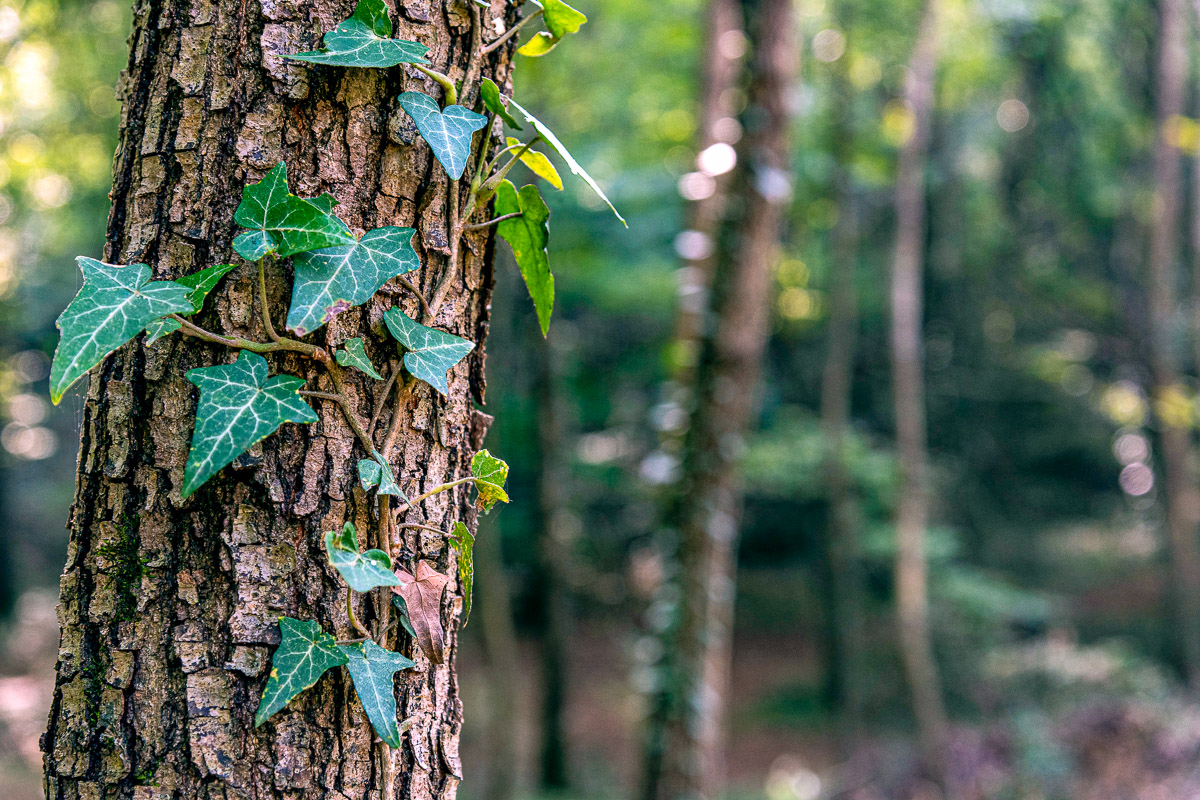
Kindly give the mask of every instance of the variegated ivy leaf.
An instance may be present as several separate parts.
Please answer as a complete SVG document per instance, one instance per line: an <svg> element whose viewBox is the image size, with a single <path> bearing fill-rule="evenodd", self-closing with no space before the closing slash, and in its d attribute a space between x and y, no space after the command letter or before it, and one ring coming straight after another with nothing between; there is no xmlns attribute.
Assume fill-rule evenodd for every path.
<svg viewBox="0 0 1200 800"><path fill-rule="evenodd" d="M476 478L475 485L478 492L477 505L486 515L497 502L509 503L509 498L504 488L508 476L509 468L506 462L494 457L486 449L476 452L472 459L472 475Z"/></svg>
<svg viewBox="0 0 1200 800"><path fill-rule="evenodd" d="M473 563L473 548L476 540L463 522L457 522L451 532L450 543L457 555L457 575L463 597L463 625L465 626L469 618L472 602L474 568Z"/></svg>
<svg viewBox="0 0 1200 800"><path fill-rule="evenodd" d="M441 110L434 99L420 92L404 92L398 99L401 106L414 121L418 129L449 176L456 180L462 177L471 153L472 139L474 132L484 127L487 123L487 117L455 104Z"/></svg>
<svg viewBox="0 0 1200 800"><path fill-rule="evenodd" d="M346 521L341 532L329 531L325 533L324 542L330 565L336 569L352 590L362 593L383 586L397 586L400 581L392 570L391 558L383 550L373 549L360 553L355 527L352 522Z"/></svg>
<svg viewBox="0 0 1200 800"><path fill-rule="evenodd" d="M374 451L371 458L360 460L357 465L360 482L365 492L378 487L378 494L396 496L408 503L408 498L395 480L390 466L379 452Z"/></svg>
<svg viewBox="0 0 1200 800"><path fill-rule="evenodd" d="M415 662L398 653L386 650L369 640L358 644L337 646L348 660L347 666L357 694L377 735L392 748L400 748L400 734L394 690L394 676L396 672L415 667Z"/></svg>
<svg viewBox="0 0 1200 800"><path fill-rule="evenodd" d="M415 232L413 228L386 227L369 231L359 240L347 245L301 253L294 258L295 273L292 298L286 327L302 336L315 330L338 314L366 302L391 278L420 268L420 261L410 242Z"/></svg>
<svg viewBox="0 0 1200 800"><path fill-rule="evenodd" d="M181 496L186 498L211 477L250 447L273 432L284 422L310 423L317 421L317 415L297 393L304 384L304 379L288 376L278 376L268 379L268 365L265 358L249 351L241 351L233 364L188 370L186 377L201 390L191 447L186 464Z"/></svg>
<svg viewBox="0 0 1200 800"><path fill-rule="evenodd" d="M132 339L155 321L172 313L190 313L189 288L173 281L151 281L151 268L145 264L111 265L86 257L78 257L77 262L83 274L84 283L79 292L59 317L56 324L62 334L51 365L50 386L52 402L57 404L70 386L111 353Z"/></svg>
<svg viewBox="0 0 1200 800"><path fill-rule="evenodd" d="M509 103L519 111L547 143L566 163L571 172L581 178L608 206L627 229L628 225L626 221L615 208L603 191L595 181L573 157L563 144L547 126L525 109L514 99L510 99Z"/></svg>
<svg viewBox="0 0 1200 800"><path fill-rule="evenodd" d="M260 182L244 186L242 200L235 212L235 223L250 230L235 237L233 244L235 251L248 261L256 261L270 254L284 257L307 251L354 244L357 239L345 224L330 212L331 205L324 195L315 203L289 193L286 164L279 162Z"/></svg>
<svg viewBox="0 0 1200 800"><path fill-rule="evenodd" d="M384 319L389 331L406 349L403 359L404 365L412 375L428 383L444 395L448 396L449 390L446 373L467 355L475 346L473 342L436 329L423 326L409 318L398 308L393 308L384 313Z"/></svg>
<svg viewBox="0 0 1200 800"><path fill-rule="evenodd" d="M338 349L335 354L335 359L338 364L355 368L378 380L382 379L365 352L363 340L358 337L345 341L342 349Z"/></svg>
<svg viewBox="0 0 1200 800"><path fill-rule="evenodd" d="M205 299L227 273L237 267L235 264L216 264L179 279L175 282L190 288L188 299L192 306L191 315L202 310ZM181 325L176 319L164 318L148 326L146 343L150 344L162 337L179 329Z"/></svg>
<svg viewBox="0 0 1200 800"><path fill-rule="evenodd" d="M387 7L382 0L360 0L352 15L324 36L322 50L285 55L286 58L314 63L349 67L384 68L403 63L429 64L425 56L429 48L416 42L390 38L393 30Z"/></svg>
<svg viewBox="0 0 1200 800"><path fill-rule="evenodd" d="M281 617L279 623L282 640L272 659L272 668L255 717L256 727L261 725L299 693L312 686L327 670L347 663L347 656L339 649L333 636L322 631L317 622Z"/></svg>
<svg viewBox="0 0 1200 800"><path fill-rule="evenodd" d="M520 157L521 163L536 175L549 183L561 192L563 188L562 180L553 164L545 154L531 148L524 151ZM505 142L511 147L523 144L516 138L508 137Z"/></svg>
<svg viewBox="0 0 1200 800"><path fill-rule="evenodd" d="M550 212L535 185L526 185L518 192L512 183L506 180L497 187L494 208L497 217L520 212L521 216L507 219L497 224L497 233L509 243L534 305L543 335L547 335L554 304L554 277L550 270L547 248L549 233L548 221Z"/></svg>
<svg viewBox="0 0 1200 800"><path fill-rule="evenodd" d="M507 109L507 100L501 93L497 84L489 78L483 77L480 88L480 94L486 108L494 114L498 116L508 125L516 130L523 130L523 128Z"/></svg>

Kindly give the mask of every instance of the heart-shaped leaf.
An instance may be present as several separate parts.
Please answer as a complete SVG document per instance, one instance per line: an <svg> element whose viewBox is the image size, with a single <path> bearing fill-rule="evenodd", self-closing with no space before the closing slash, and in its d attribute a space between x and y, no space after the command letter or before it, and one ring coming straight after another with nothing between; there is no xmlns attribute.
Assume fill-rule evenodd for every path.
<svg viewBox="0 0 1200 800"><path fill-rule="evenodd" d="M197 488L250 447L273 432L284 422L310 423L317 421L317 415L297 394L304 384L304 379L288 376L278 376L268 379L268 365L265 358L249 351L241 351L233 364L188 370L186 377L201 390L195 425L181 493L183 498L190 496Z"/></svg>
<svg viewBox="0 0 1200 800"><path fill-rule="evenodd" d="M436 329L423 326L409 318L398 308L393 308L384 313L384 321L390 332L406 349L403 359L404 365L412 375L428 383L444 395L448 396L449 390L446 373L452 368L475 347L473 342Z"/></svg>
<svg viewBox="0 0 1200 800"><path fill-rule="evenodd" d="M365 351L363 340L358 337L345 341L342 349L338 349L335 353L335 359L338 364L355 368L380 381L382 377L376 370Z"/></svg>
<svg viewBox="0 0 1200 800"><path fill-rule="evenodd" d="M513 99L508 102L519 111L549 145L567 164L572 173L581 178L608 206L625 227L628 227L626 220L622 217L596 182L579 164L555 135L548 127Z"/></svg>
<svg viewBox="0 0 1200 800"><path fill-rule="evenodd" d="M463 625L465 626L469 618L472 602L474 568L473 563L473 550L475 539L463 522L457 522L451 532L450 543L457 556L457 575L463 597Z"/></svg>
<svg viewBox="0 0 1200 800"><path fill-rule="evenodd" d="M504 488L509 471L508 465L503 461L493 456L486 449L476 452L472 459L472 475L476 478L475 485L478 492L477 505L486 515L497 502L509 503L509 498Z"/></svg>
<svg viewBox="0 0 1200 800"><path fill-rule="evenodd" d="M499 184L495 198L494 210L498 217L520 212L521 216L507 219L497 224L497 233L509 243L534 304L542 334L547 335L554 304L554 277L551 273L547 251L549 211L535 185L526 185L518 192L512 183L506 180Z"/></svg>
<svg viewBox="0 0 1200 800"><path fill-rule="evenodd" d="M523 128L507 109L507 100L501 93L497 84L489 78L483 77L480 87L480 94L486 108L494 114L498 116L508 125L517 130L523 130Z"/></svg>
<svg viewBox="0 0 1200 800"><path fill-rule="evenodd" d="M286 164L279 162L260 182L244 186L242 200L235 212L235 222L250 231L237 235L233 243L235 251L248 261L256 261L269 254L284 257L311 250L355 244L356 239L347 226L326 208L327 202L313 203L291 194L288 189Z"/></svg>
<svg viewBox="0 0 1200 800"><path fill-rule="evenodd" d="M176 282L191 289L188 295L193 314L202 310L206 297L225 275L238 266L234 264L217 264L178 279ZM150 344L162 337L179 329L181 325L176 319L165 318L157 321L147 328L146 344Z"/></svg>
<svg viewBox="0 0 1200 800"><path fill-rule="evenodd" d="M333 636L322 631L317 622L281 617L279 623L282 640L272 659L272 668L255 717L256 727L261 725L299 693L312 686L327 670L347 663L347 656L340 651Z"/></svg>
<svg viewBox="0 0 1200 800"><path fill-rule="evenodd" d="M347 659L347 665L357 694L377 735L392 748L400 748L400 735L394 689L394 676L396 672L415 667L415 662L400 654L385 649L368 640L354 645L338 645L339 649Z"/></svg>
<svg viewBox="0 0 1200 800"><path fill-rule="evenodd" d="M395 586L399 584L399 580L393 571L391 559L383 550L372 549L360 554L355 527L352 522L346 521L341 532L327 531L324 540L329 562L339 573L354 592L366 592L381 586Z"/></svg>
<svg viewBox="0 0 1200 800"><path fill-rule="evenodd" d="M324 35L322 50L285 55L285 58L313 63L351 67L384 68L403 63L426 64L428 48L416 42L390 38L393 30L387 7L382 0L360 0L352 16Z"/></svg>
<svg viewBox="0 0 1200 800"><path fill-rule="evenodd" d="M422 559L417 565L415 576L403 570L395 571L401 583L390 590L404 599L419 647L433 663L440 664L444 661L446 646L445 635L441 620L441 599L449 579Z"/></svg>
<svg viewBox="0 0 1200 800"><path fill-rule="evenodd" d="M365 492L378 487L378 494L388 495L400 497L407 503L408 499L394 478L390 467L380 453L372 452L372 458L360 460L357 465L360 482Z"/></svg>
<svg viewBox="0 0 1200 800"><path fill-rule="evenodd" d="M147 264L111 265L86 257L78 257L77 262L83 274L84 285L56 321L61 335L51 366L50 385L52 402L57 404L70 386L111 353L129 341L155 321L172 313L191 313L188 287L172 281L151 281L151 269Z"/></svg>
<svg viewBox="0 0 1200 800"><path fill-rule="evenodd" d="M432 97L419 92L405 92L399 96L399 103L414 121L418 129L449 176L456 180L462 177L470 156L473 133L487 125L487 117L457 105L451 105L442 111Z"/></svg>
<svg viewBox="0 0 1200 800"><path fill-rule="evenodd" d="M391 278L420 268L420 261L411 244L414 228L384 227L369 232L353 244L301 253L294 258L295 272L292 298L287 320L287 327L301 336L312 332L338 314L366 302Z"/></svg>
<svg viewBox="0 0 1200 800"><path fill-rule="evenodd" d="M553 164L545 154L531 148L524 151L520 157L521 163L536 175L549 183L561 192L563 188L562 180ZM511 147L523 144L516 138L509 137L505 141Z"/></svg>

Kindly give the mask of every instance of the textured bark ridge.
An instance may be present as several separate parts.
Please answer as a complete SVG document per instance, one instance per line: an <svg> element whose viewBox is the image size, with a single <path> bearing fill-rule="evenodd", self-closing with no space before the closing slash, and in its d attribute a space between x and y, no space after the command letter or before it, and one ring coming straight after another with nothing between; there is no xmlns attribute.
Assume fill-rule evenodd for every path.
<svg viewBox="0 0 1200 800"><path fill-rule="evenodd" d="M312 399L321 419L311 426L286 425L181 503L179 495L197 398L185 370L233 360L233 352L175 335L145 347L141 337L94 370L86 400L68 559L61 583L61 647L54 703L44 741L47 797L68 800L203 798L378 798L380 764L366 717L343 672L335 671L256 731L252 723L282 615L315 619L340 638L353 638L339 579L325 563L321 534L351 519L376 547L377 503L357 486L355 463L364 456L335 404ZM287 62L275 54L312 49L354 6L346 0L137 0L129 66L118 90L124 107L105 257L109 262L149 262L157 278L175 278L232 258L233 214L244 185L285 159L294 192L306 197L330 190L340 202L338 213L359 231L387 225L412 226L424 268L413 275L428 295L444 273L448 256L446 178L394 98L414 88L440 98L439 87L412 71L342 69ZM413 724L393 757L397 798L454 798L461 773L457 750L461 711L454 671L457 586L451 586L442 610L451 645L447 663L434 667L403 633L388 642L419 664L397 678L400 715ZM449 402L421 383L400 394L404 421L390 458L405 489L419 492L464 474L486 428L486 416L472 410L484 391L481 347L451 373ZM468 1L399 0L396 35L429 45L432 65L461 79L472 34ZM483 345L492 275L489 230L466 235L461 263L434 324ZM362 335L377 366L396 357L380 323L383 311L396 304L420 318L412 293L389 284L375 300L328 323L310 341L328 346ZM246 264L228 275L199 319L205 327L266 340L253 299L255 268ZM453 576L452 556L439 536L409 530L391 546L401 558L426 557ZM427 500L422 510L431 524L446 526L471 514L465 487ZM294 354L270 357L272 372L310 377L309 388L329 391L328 377ZM267 268L278 328L289 301L290 265ZM347 389L368 419L383 385L353 372ZM507 47L482 67L503 86L508 82ZM489 27L512 9L496 0L482 18ZM355 613L369 625L377 610L360 596Z"/></svg>

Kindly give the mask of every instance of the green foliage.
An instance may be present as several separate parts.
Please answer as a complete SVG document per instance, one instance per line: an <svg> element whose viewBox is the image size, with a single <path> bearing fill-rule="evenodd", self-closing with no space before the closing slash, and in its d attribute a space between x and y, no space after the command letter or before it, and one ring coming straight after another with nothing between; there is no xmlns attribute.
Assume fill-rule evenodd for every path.
<svg viewBox="0 0 1200 800"><path fill-rule="evenodd" d="M235 223L250 230L235 237L233 244L235 251L246 260L255 261L272 254L284 257L311 250L355 244L356 239L345 224L330 212L329 198L315 204L289 193L286 164L279 162L260 182L244 186L242 200L235 212Z"/></svg>
<svg viewBox="0 0 1200 800"><path fill-rule="evenodd" d="M472 458L472 474L476 479L475 485L478 491L477 504L483 513L488 513L497 502L509 503L509 498L504 488L507 480L509 469L507 463L494 457L486 449L478 452Z"/></svg>
<svg viewBox="0 0 1200 800"><path fill-rule="evenodd" d="M404 63L423 64L429 63L425 57L429 48L416 42L390 38L393 28L384 0L360 0L352 15L323 37L323 50L286 55L286 58L320 64L349 67L384 68Z"/></svg>
<svg viewBox="0 0 1200 800"><path fill-rule="evenodd" d="M543 18L549 30L539 33L518 50L520 54L532 57L539 57L551 52L566 35L577 32L582 25L587 22L587 17L561 0L546 0L543 4Z"/></svg>
<svg viewBox="0 0 1200 800"><path fill-rule="evenodd" d="M400 748L400 732L397 720L397 709L394 692L394 677L396 672L410 669L415 666L415 662L398 653L387 650L369 640L364 642L351 645L339 645L338 649L344 655L356 692L373 727L380 738L392 748Z"/></svg>
<svg viewBox="0 0 1200 800"><path fill-rule="evenodd" d="M562 180L553 164L545 154L531 148L520 154L520 162L536 175L549 183L561 192L563 186ZM506 144L511 147L521 144L519 140L509 137Z"/></svg>
<svg viewBox="0 0 1200 800"><path fill-rule="evenodd" d="M50 382L52 401L57 404L67 389L109 354L132 339L155 321L171 313L190 313L192 309L188 287L169 281L151 281L151 268L143 263L128 266L110 265L81 255L77 260L84 277L84 285L56 322L62 334L52 362Z"/></svg>
<svg viewBox="0 0 1200 800"><path fill-rule="evenodd" d="M279 622L282 640L272 658L272 668L255 717L255 726L260 726L298 694L313 685L328 669L347 664L347 655L337 646L335 638L322 631L318 623L282 617Z"/></svg>
<svg viewBox="0 0 1200 800"><path fill-rule="evenodd" d="M236 268L236 264L216 264L179 279L175 282L191 288L187 298L193 307L190 314L180 313L185 316L189 316L202 310L205 299L227 273ZM152 323L147 329L146 343L150 344L162 337L179 329L181 325L178 320L165 318Z"/></svg>
<svg viewBox="0 0 1200 800"><path fill-rule="evenodd" d="M475 539L465 524L460 521L455 523L450 536L450 543L457 555L457 575L463 597L463 623L464 627L469 619L472 602L474 572L473 551Z"/></svg>
<svg viewBox="0 0 1200 800"><path fill-rule="evenodd" d="M302 336L315 330L338 314L367 301L391 278L417 269L422 265L410 242L415 232L413 228L385 227L367 232L359 241L341 246L301 253L294 258L295 272L292 298L287 320L287 328Z"/></svg>
<svg viewBox="0 0 1200 800"><path fill-rule="evenodd" d="M408 317L398 308L393 308L384 313L384 321L389 331L406 349L403 358L404 365L411 374L428 383L444 395L448 396L449 390L446 373L474 349L474 343L470 341L439 330L421 325Z"/></svg>
<svg viewBox="0 0 1200 800"><path fill-rule="evenodd" d="M497 224L497 231L510 245L535 308L542 333L547 335L554 304L554 277L550 269L547 247L549 235L549 210L535 185L525 185L518 193L514 185L506 180L498 185L493 209L498 217L518 213L519 217L509 218Z"/></svg>
<svg viewBox="0 0 1200 800"><path fill-rule="evenodd" d="M410 92L401 93L398 99L401 106L415 122L418 130L450 177L456 180L462 177L470 157L473 134L487 124L487 117L457 105L451 105L442 110L434 99L420 92Z"/></svg>
<svg viewBox="0 0 1200 800"><path fill-rule="evenodd" d="M316 421L317 415L298 395L304 379L288 376L278 376L268 379L268 363L262 355L242 350L234 364L191 369L185 375L201 392L181 496L186 498L213 475L254 444L264 438L286 422L310 423Z"/></svg>
<svg viewBox="0 0 1200 800"><path fill-rule="evenodd" d="M508 125L516 130L524 130L520 124L507 109L507 100L501 93L496 83L490 79L485 77L481 80L480 94L485 106L489 111L498 116Z"/></svg>
<svg viewBox="0 0 1200 800"><path fill-rule="evenodd" d="M341 532L329 531L325 533L324 541L330 565L336 569L352 590L359 592L366 592L381 586L394 586L399 584L399 580L393 572L391 559L383 550L373 549L360 553L355 526L347 520Z"/></svg>
<svg viewBox="0 0 1200 800"><path fill-rule="evenodd" d="M393 477L391 468L380 453L373 451L372 458L360 460L357 466L360 482L364 490L368 491L373 488L378 488L378 494L397 496L407 501L407 497Z"/></svg>
<svg viewBox="0 0 1200 800"><path fill-rule="evenodd" d="M359 337L355 337L344 342L343 348L336 351L335 359L338 364L355 368L375 379L380 380L383 378L377 371L365 352L363 340Z"/></svg>

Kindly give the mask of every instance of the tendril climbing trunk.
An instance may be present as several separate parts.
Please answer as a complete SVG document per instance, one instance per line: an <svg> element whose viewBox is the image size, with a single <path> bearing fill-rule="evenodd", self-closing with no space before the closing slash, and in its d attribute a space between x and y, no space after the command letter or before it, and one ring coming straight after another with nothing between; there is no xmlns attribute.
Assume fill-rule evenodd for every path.
<svg viewBox="0 0 1200 800"><path fill-rule="evenodd" d="M343 69L285 61L278 54L310 50L352 10L347 0L138 0L128 66L119 89L123 108L104 260L150 264L156 279L176 279L232 258L233 216L244 187L284 160L296 195L334 194L339 214L357 233L390 225L413 227L422 269L389 283L370 301L331 320L308 340L324 353L352 337L362 337L380 365L395 351L382 329L383 311L398 305L409 316L475 342L476 348L451 374L448 398L412 379L373 381L357 371L336 372L303 352L272 346L263 351L272 372L306 378L317 423L285 426L221 471L184 501L180 495L197 401L186 370L230 362L231 352L217 339L198 338L192 327L149 344L140 336L95 368L82 409L82 440L60 607L62 637L53 705L44 741L47 797L68 800L234 798L453 798L459 778L458 738L462 715L455 674L457 592L445 592L440 610L446 636L446 660L436 665L390 622L386 593L346 595L321 546L323 533L352 520L372 547L383 547L405 566L424 558L453 575L453 557L439 531L473 517L468 483L429 498L418 512L363 491L355 470L366 434L412 496L463 477L482 441L488 418L472 409L484 396L483 350L491 283L492 227L452 232L466 203L467 181L451 183L394 98L411 89L441 97L440 82L411 68ZM399 750L379 746L344 670L326 678L259 729L254 720L283 615L314 621L340 640L360 639L351 617L418 664L395 678L403 740ZM511 46L482 55L483 27L511 12L500 0L484 11L468 3L403 0L392 14L397 36L429 46L429 64L462 84L471 104L480 69L507 86ZM262 318L256 265L242 264L214 291L195 325L224 336L274 343L283 315ZM265 292L275 310L287 309L290 261L266 262ZM341 399L371 425L351 427Z"/></svg>

